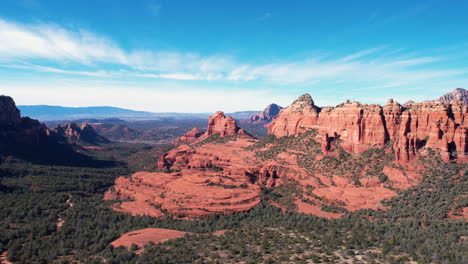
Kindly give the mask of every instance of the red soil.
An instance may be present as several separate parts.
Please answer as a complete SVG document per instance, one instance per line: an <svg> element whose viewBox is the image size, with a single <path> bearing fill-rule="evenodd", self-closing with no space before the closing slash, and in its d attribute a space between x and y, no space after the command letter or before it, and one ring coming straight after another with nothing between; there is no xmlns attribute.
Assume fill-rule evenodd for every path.
<svg viewBox="0 0 468 264"><path fill-rule="evenodd" d="M343 206L349 211L356 211L362 209L370 209L374 210L383 209L385 208L379 203L383 200L396 196L396 192L386 188L380 187L354 187L356 186L338 187L331 186L326 188L319 188L314 190L313 193L318 196L328 199L330 201L338 201L343 202L347 205Z"/></svg>
<svg viewBox="0 0 468 264"><path fill-rule="evenodd" d="M193 233L184 232L175 230L155 228L147 228L144 229L133 231L122 235L116 240L110 244L114 247L118 247L122 246L126 247L130 247L134 244L141 247L152 242L156 244L162 242L172 239L182 237L187 234L192 235Z"/></svg>
<svg viewBox="0 0 468 264"><path fill-rule="evenodd" d="M466 221L467 223L468 221L468 207L462 207L464 208L459 208L456 213L455 215L453 210L451 210L448 214L448 218L451 219L461 219Z"/></svg>

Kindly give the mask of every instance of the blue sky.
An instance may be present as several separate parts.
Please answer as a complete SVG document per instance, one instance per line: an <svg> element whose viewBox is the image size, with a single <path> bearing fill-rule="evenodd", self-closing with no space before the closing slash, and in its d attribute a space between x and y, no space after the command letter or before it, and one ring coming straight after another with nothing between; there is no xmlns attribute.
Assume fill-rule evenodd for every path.
<svg viewBox="0 0 468 264"><path fill-rule="evenodd" d="M433 99L457 87L468 87L468 1L319 1L218 1L142 0L127 1L109 0L77 1L47 0L1 0L0 7L0 94L12 95L19 104L46 104L72 106L107 105L158 112L194 112L258 110L273 102L286 106L302 93L309 92L319 106L336 105L347 99L383 104L390 97L402 102L411 99L418 101Z"/></svg>

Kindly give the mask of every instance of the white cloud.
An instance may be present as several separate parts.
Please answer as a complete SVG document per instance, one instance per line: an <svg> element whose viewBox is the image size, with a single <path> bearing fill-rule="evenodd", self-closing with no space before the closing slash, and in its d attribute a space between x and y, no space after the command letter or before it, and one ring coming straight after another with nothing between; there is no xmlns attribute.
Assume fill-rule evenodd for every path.
<svg viewBox="0 0 468 264"><path fill-rule="evenodd" d="M82 63L102 62L123 63L126 59L124 53L114 43L107 39L82 30L75 32L71 32L59 27L51 25L28 26L11 23L4 20L0 20L0 57L7 58L33 58L75 61Z"/></svg>
<svg viewBox="0 0 468 264"><path fill-rule="evenodd" d="M327 57L308 57L301 60L286 60L273 63L260 64L253 61L240 61L231 56L222 54L207 56L186 52L173 52L158 50L125 50L111 39L83 30L71 30L55 25L48 24L28 25L20 24L0 19L0 67L4 67L38 71L56 74L84 76L110 79L131 77L181 81L210 81L235 83L241 86L245 83L259 82L266 86L311 86L330 83L341 85L360 85L364 87L418 87L447 80L465 79L468 72L467 68L437 69L432 63L443 61L442 57L418 56L408 53L404 54L402 49L393 49L384 46L368 49L331 59Z"/></svg>
<svg viewBox="0 0 468 264"><path fill-rule="evenodd" d="M259 21L264 21L270 19L272 16L272 14L268 12L267 12L256 18Z"/></svg>

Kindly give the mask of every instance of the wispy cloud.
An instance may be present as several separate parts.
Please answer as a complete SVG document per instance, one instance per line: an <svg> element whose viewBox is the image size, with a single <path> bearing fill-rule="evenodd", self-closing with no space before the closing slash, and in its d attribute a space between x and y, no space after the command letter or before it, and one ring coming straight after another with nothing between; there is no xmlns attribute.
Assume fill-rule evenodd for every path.
<svg viewBox="0 0 468 264"><path fill-rule="evenodd" d="M59 74L86 76L105 78L124 77L147 78L182 81L218 81L240 83L259 81L267 85L311 85L331 82L345 85L356 84L385 87L395 84L403 86L418 86L425 83L460 78L468 74L468 68L436 68L433 63L442 61L444 57L418 56L385 46L375 47L336 57L310 57L299 60L287 60L263 64L250 61L242 61L225 54L206 56L194 53L172 52L157 50L126 50L110 39L85 30L71 30L52 24L28 25L20 24L0 19L0 66ZM262 17L270 17L272 14L266 13Z"/></svg>
<svg viewBox="0 0 468 264"><path fill-rule="evenodd" d="M264 21L269 19L273 16L272 13L268 12L267 12L263 14L262 15L257 17L256 20L259 21Z"/></svg>
<svg viewBox="0 0 468 264"><path fill-rule="evenodd" d="M150 1L148 4L148 10L150 14L154 16L158 16L160 13L162 8L162 4L158 1Z"/></svg>

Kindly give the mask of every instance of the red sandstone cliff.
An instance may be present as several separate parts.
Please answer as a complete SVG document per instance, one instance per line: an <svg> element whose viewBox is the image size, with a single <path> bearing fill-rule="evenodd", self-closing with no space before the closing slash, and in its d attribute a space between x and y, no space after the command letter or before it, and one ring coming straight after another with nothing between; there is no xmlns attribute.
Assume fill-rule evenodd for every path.
<svg viewBox="0 0 468 264"><path fill-rule="evenodd" d="M342 146L347 153L360 153L372 147L381 147L392 139L397 160L403 162L413 161L418 151L423 148L431 148L440 152L445 160L458 156L460 160L464 160L467 152L467 123L468 113L467 106L458 101L447 103L436 101L409 104L404 107L390 99L385 106L364 104L348 101L336 107L329 107L321 109L315 107L310 95L306 94L297 99L292 105L282 110L279 115L269 126L269 133L279 137L302 134L308 128L318 129L323 141L323 145L327 145L329 140L339 138Z"/></svg>
<svg viewBox="0 0 468 264"><path fill-rule="evenodd" d="M284 108L269 126L269 133L280 137L291 136L283 139L266 138L260 141L247 136L226 137L243 133L237 126L234 120L220 112L210 117L207 131L192 144L183 144L162 155L158 161L159 172L152 173L140 172L129 177L121 177L116 180L116 185L106 193L105 198L123 200L113 206L113 210L139 215L183 217L188 218L250 210L261 201L261 189L285 185L294 191L288 193L285 201L266 200L283 209L330 218L341 217L343 211L325 211L326 206L338 206L349 211L364 209L385 209L381 201L396 196L396 190L403 190L420 183L426 169L423 159L416 159L426 147L439 151L444 159L455 158L460 162L467 162L466 156L468 135L466 121L468 108L461 103L453 102L449 104L440 102L410 103L404 107L390 99L385 106L363 104L348 101L336 107L318 108L307 93L298 98L291 106ZM216 134L226 138L222 140L202 140ZM371 148L376 148L373 152L359 153ZM347 152L354 155L347 154L340 150L340 146ZM308 128L316 129L316 133Z"/></svg>

